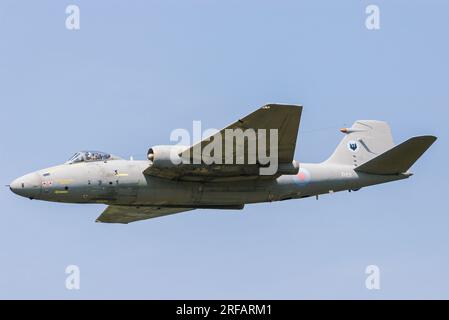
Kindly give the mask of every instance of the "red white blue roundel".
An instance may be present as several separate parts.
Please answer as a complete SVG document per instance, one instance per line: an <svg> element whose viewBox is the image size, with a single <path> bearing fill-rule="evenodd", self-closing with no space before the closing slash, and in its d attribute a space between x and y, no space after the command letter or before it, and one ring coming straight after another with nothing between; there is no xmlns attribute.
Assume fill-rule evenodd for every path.
<svg viewBox="0 0 449 320"><path fill-rule="evenodd" d="M300 184L307 184L310 182L311 176L308 170L304 169L305 168L300 168L298 172L295 176L294 179L295 179L295 183Z"/></svg>
<svg viewBox="0 0 449 320"><path fill-rule="evenodd" d="M350 151L355 153L356 152L358 151L359 147L359 143L357 141L351 140L347 142L347 147Z"/></svg>

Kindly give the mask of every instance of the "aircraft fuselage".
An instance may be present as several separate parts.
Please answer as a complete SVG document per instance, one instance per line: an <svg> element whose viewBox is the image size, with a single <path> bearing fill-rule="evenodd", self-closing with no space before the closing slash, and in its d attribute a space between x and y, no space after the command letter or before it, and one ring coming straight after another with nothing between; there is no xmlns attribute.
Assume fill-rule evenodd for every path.
<svg viewBox="0 0 449 320"><path fill-rule="evenodd" d="M299 198L347 190L357 190L366 186L407 178L410 174L388 175L376 175L357 172L351 165L334 165L322 163L314 164L301 163L299 173L295 175L283 175L275 179L267 179L259 178L240 181L210 182L197 182L170 180L146 175L142 172L150 165L150 161L130 160L111 160L109 161L85 162L60 165L37 171L16 179L10 186L11 190L17 194L28 198L48 201L70 203L102 203L110 205L155 205L195 207L238 206L243 204L276 201Z"/></svg>

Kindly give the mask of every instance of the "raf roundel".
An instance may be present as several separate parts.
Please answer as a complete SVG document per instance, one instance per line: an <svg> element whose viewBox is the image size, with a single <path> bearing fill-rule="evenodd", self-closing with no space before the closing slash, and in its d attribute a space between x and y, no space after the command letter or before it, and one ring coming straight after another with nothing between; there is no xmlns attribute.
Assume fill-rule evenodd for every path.
<svg viewBox="0 0 449 320"><path fill-rule="evenodd" d="M310 172L306 169L304 168L300 168L298 172L295 176L295 183L297 184L301 184L306 185L310 182L311 178Z"/></svg>
<svg viewBox="0 0 449 320"><path fill-rule="evenodd" d="M358 143L356 141L350 140L352 141L348 141L347 146L347 147L350 151L355 153L356 152L358 151L359 147Z"/></svg>

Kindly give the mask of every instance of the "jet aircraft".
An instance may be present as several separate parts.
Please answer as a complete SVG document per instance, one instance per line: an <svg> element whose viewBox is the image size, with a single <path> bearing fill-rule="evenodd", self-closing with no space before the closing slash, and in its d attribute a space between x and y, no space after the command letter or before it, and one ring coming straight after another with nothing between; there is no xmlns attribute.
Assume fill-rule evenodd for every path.
<svg viewBox="0 0 449 320"><path fill-rule="evenodd" d="M340 129L344 137L328 159L320 163L300 163L293 159L302 110L300 105L267 104L211 136L191 146L171 145L154 146L149 149L145 160L126 160L112 154L95 151L81 151L72 156L66 163L30 173L16 179L9 185L12 192L30 199L69 203L100 203L108 205L96 221L106 223L128 223L198 209L243 209L246 204L297 199L348 190L353 191L369 186L409 178L412 174L409 169L437 138L431 135L415 136L395 146L389 126L386 122L374 120L358 120L349 128ZM243 133L243 138L233 136L230 143L225 134L230 131ZM269 154L277 156L269 160L275 164L262 161L261 150L263 155ZM270 140L269 146L263 148L262 139ZM200 151L208 149L214 149L207 156ZM232 151L219 152L229 146Z"/></svg>

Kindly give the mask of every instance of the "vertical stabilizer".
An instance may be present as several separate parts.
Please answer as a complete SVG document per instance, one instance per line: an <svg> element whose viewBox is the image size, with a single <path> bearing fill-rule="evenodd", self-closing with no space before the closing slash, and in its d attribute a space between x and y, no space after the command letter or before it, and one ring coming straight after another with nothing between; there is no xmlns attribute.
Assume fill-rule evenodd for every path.
<svg viewBox="0 0 449 320"><path fill-rule="evenodd" d="M337 147L334 152L326 162L338 164L349 165L356 167L366 162L388 150L394 147L393 139L389 125L385 121L369 120L358 120L349 128L341 129L345 136Z"/></svg>

